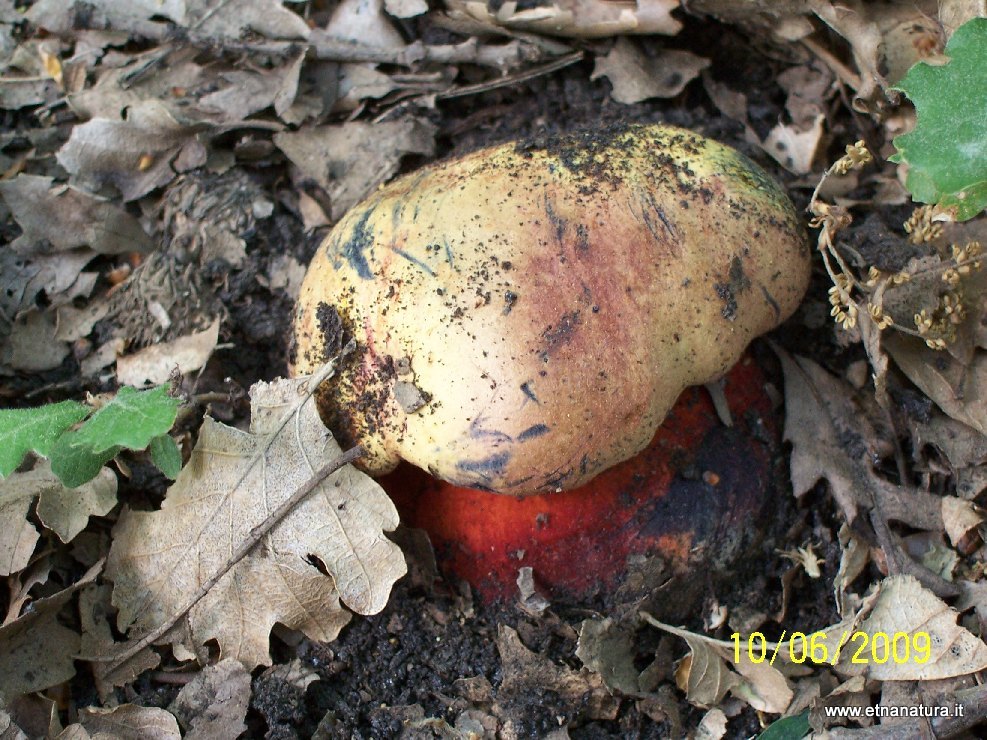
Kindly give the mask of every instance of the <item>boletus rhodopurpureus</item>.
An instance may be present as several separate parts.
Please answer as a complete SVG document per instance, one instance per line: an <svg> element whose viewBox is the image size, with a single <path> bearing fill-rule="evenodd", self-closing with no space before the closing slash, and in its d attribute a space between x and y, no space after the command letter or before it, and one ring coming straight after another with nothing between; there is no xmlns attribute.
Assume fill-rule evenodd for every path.
<svg viewBox="0 0 987 740"><path fill-rule="evenodd" d="M422 168L377 190L342 219L319 248L304 280L295 318L295 342L290 360L294 374L311 373L352 338L356 346L317 394L323 419L343 444L360 442L367 451L358 464L372 474L388 473L403 459L451 485L523 497L577 488L644 449L684 388L720 378L735 364L751 340L778 325L795 310L808 284L810 257L798 217L783 190L756 165L733 149L686 130L658 125L627 125L598 131L504 144Z"/></svg>

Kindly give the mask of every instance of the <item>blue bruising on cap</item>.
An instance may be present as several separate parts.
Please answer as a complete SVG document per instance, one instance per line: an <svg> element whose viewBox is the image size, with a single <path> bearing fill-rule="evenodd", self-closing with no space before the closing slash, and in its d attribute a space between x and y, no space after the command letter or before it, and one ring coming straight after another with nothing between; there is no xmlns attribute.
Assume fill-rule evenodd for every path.
<svg viewBox="0 0 987 740"><path fill-rule="evenodd" d="M469 473L478 474L486 478L496 475L500 475L505 467L509 462L511 457L510 453L505 451L496 453L485 458L474 460L466 460L457 462L457 469Z"/></svg>
<svg viewBox="0 0 987 740"><path fill-rule="evenodd" d="M482 416L475 418L470 424L469 429L469 437L473 439L478 439L491 440L498 443L511 443L514 441L511 436L501 431L492 429L485 429L482 425L484 420Z"/></svg>
<svg viewBox="0 0 987 740"><path fill-rule="evenodd" d="M436 274L426 263L410 254L404 250L391 246L391 250L395 253L404 258L430 276L435 278Z"/></svg>
<svg viewBox="0 0 987 740"><path fill-rule="evenodd" d="M521 442L539 437L551 431L550 427L544 424L536 424L524 430L518 435L517 440Z"/></svg>
<svg viewBox="0 0 987 740"><path fill-rule="evenodd" d="M374 245L374 235L367 225L376 208L369 208L360 218L350 232L350 237L342 244L338 246L338 252L348 263L360 278L369 280L374 278L368 262L366 252ZM336 268L340 266L338 260L334 260Z"/></svg>
<svg viewBox="0 0 987 740"><path fill-rule="evenodd" d="M452 249L447 239L443 239L443 244L447 261L450 267L450 268L454 268L454 257Z"/></svg>

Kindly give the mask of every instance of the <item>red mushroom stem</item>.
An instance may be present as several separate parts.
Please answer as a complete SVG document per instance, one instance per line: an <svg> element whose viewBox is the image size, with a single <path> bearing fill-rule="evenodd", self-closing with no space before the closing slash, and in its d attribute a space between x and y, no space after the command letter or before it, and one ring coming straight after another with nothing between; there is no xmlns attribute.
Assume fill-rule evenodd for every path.
<svg viewBox="0 0 987 740"><path fill-rule="evenodd" d="M628 557L659 556L677 573L704 567L721 567L740 555L753 540L766 504L774 494L772 460L781 443L771 401L764 389L765 377L748 354L726 375L724 391L733 415L733 427L726 427L717 416L708 392L700 387L685 390L647 448L636 456L603 472L585 486L569 491L525 497L515 497L451 486L406 463L380 481L396 503L404 523L428 532L443 572L471 583L486 602L516 598L518 569L529 565L543 593L553 599L581 603L616 590L627 572Z"/></svg>

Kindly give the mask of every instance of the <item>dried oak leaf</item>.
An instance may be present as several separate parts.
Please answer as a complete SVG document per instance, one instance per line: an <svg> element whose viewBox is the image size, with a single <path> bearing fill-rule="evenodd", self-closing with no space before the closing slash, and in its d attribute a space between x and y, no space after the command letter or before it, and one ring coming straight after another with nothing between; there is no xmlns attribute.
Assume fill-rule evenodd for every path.
<svg viewBox="0 0 987 740"><path fill-rule="evenodd" d="M435 128L426 121L412 118L379 123L350 122L337 126L322 126L306 128L293 132L280 132L274 135L273 141L302 173L312 178L329 193L331 200L332 220L337 220L375 187L396 173L403 155L412 153L430 156L434 153Z"/></svg>
<svg viewBox="0 0 987 740"><path fill-rule="evenodd" d="M146 633L171 619L211 576L220 571L230 555L260 523L320 468L340 455L339 448L320 420L311 397L304 394L307 378L259 383L252 388L252 428L246 433L206 418L191 458L168 493L160 512L125 511L114 533L107 574L115 583L113 602L119 609L118 628ZM338 602L362 614L376 613L385 606L391 586L407 569L400 549L382 534L397 527L398 516L391 501L375 482L349 465L326 479L213 587L185 616L194 649L215 639L223 656L236 658L249 668L272 662L268 650L270 629L277 622L322 642L334 639L350 615Z"/></svg>
<svg viewBox="0 0 987 740"><path fill-rule="evenodd" d="M126 121L97 118L73 128L70 138L57 153L57 160L85 189L97 192L107 185L115 187L126 201L134 200L171 181L177 175L172 165L184 146L195 142L194 131L176 120L161 101L147 100L130 107Z"/></svg>
<svg viewBox="0 0 987 740"><path fill-rule="evenodd" d="M229 738L238 737L247 730L245 719L251 696L251 676L240 662L232 659L226 659L214 665L207 666L189 683L185 685L169 708L189 737L200 738Z"/></svg>
<svg viewBox="0 0 987 740"><path fill-rule="evenodd" d="M675 672L676 683L692 704L705 708L718 705L728 692L760 711L775 713L784 713L793 699L794 693L783 673L766 660L755 663L747 650L736 650L734 644L659 622L649 615L642 613L643 619L649 624L684 639L691 651L679 664ZM736 673L728 667L728 663L734 666Z"/></svg>
<svg viewBox="0 0 987 740"><path fill-rule="evenodd" d="M611 82L613 99L621 103L630 104L653 98L671 98L679 94L691 80L698 76L702 70L710 65L710 60L684 50L661 50L652 56L647 54L637 43L625 37L620 37L608 54L597 58L591 80L605 75Z"/></svg>
<svg viewBox="0 0 987 740"><path fill-rule="evenodd" d="M940 498L903 485L896 485L878 476L871 463L880 457L881 443L874 429L853 401L851 388L806 358L793 358L779 351L785 380L785 440L792 442L791 473L794 494L801 497L821 479L827 479L834 497L849 522L853 521L861 510L866 511L878 504L885 518L903 522L917 528L938 531L943 528Z"/></svg>
<svg viewBox="0 0 987 740"><path fill-rule="evenodd" d="M987 669L987 644L957 623L958 613L910 575L896 575L881 581L879 593L866 618L855 630L853 639L846 641L835 669L842 675L864 675L868 678L886 681L911 681L934 680L975 673ZM897 659L904 653L900 641L895 645L896 636L903 633L910 636L912 649L906 661ZM879 634L887 638L888 650L897 649L895 660L878 661L884 649ZM866 645L856 635L861 633L870 636ZM917 638L920 634L928 637L928 653L924 651L925 637ZM866 659L854 662L854 657L859 652ZM838 629L826 629L827 634L838 635Z"/></svg>
<svg viewBox="0 0 987 740"><path fill-rule="evenodd" d="M30 611L0 627L0 653L3 657L3 669L0 673L0 706L6 700L25 693L43 690L62 683L75 675L74 657L78 652L80 637L78 633L61 625L58 619L59 613L79 589L92 583L102 568L104 561L99 561L75 584L46 598L34 601Z"/></svg>
<svg viewBox="0 0 987 740"><path fill-rule="evenodd" d="M531 4L512 1L497 4L483 0L446 0L445 4L452 16L468 17L487 24L503 26L510 29L537 32L567 37L596 38L630 33L676 35L683 25L670 14L680 6L676 0L548 0Z"/></svg>
<svg viewBox="0 0 987 740"><path fill-rule="evenodd" d="M10 245L19 254L41 254L64 251L86 246L101 254L114 254L150 251L152 242L137 219L116 205L63 185L54 187L52 178L21 173L17 178L0 183L0 193L24 233Z"/></svg>
<svg viewBox="0 0 987 740"><path fill-rule="evenodd" d="M32 524L25 518L37 498L37 515L45 526L55 532L63 542L69 542L86 527L90 516L104 516L116 503L117 479L111 471L104 468L97 477L77 488L66 488L53 473L48 462L44 461L37 464L33 470L14 473L0 481L0 520L6 523L0 530L0 575L8 575L26 566L39 535Z"/></svg>

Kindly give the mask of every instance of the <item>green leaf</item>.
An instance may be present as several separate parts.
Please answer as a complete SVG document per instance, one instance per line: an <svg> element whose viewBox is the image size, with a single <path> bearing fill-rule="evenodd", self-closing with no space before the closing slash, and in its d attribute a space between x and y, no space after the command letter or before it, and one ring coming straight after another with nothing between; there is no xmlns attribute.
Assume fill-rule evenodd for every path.
<svg viewBox="0 0 987 740"><path fill-rule="evenodd" d="M40 455L48 457L53 444L69 427L85 418L92 411L88 406L72 401L66 401L30 409L0 410L0 476L9 476L21 463L28 452L33 451Z"/></svg>
<svg viewBox="0 0 987 740"><path fill-rule="evenodd" d="M951 61L938 67L921 61L911 68L895 89L902 91L913 101L917 111L917 122L913 131L895 138L894 144L898 151L891 160L909 164L906 186L916 201L955 208L957 220L968 220L987 208L987 70L987 18L974 18L956 30L945 49Z"/></svg>
<svg viewBox="0 0 987 740"><path fill-rule="evenodd" d="M71 434L64 434L56 441L51 450L50 462L52 471L66 487L73 488L83 485L97 476L104 465L120 451L121 447L112 447L97 453L89 449L71 444Z"/></svg>
<svg viewBox="0 0 987 740"><path fill-rule="evenodd" d="M770 725L758 736L756 740L801 740L810 733L809 712L807 710L798 715L780 719Z"/></svg>
<svg viewBox="0 0 987 740"><path fill-rule="evenodd" d="M168 396L169 385L163 385L146 391L139 391L127 386L121 387L114 398L100 409L77 430L68 433L68 444L99 454L112 448L125 448L133 450L146 449L153 439L169 431L176 418L179 400Z"/></svg>
<svg viewBox="0 0 987 740"><path fill-rule="evenodd" d="M152 439L149 448L152 461L166 476L172 480L176 479L182 467L181 453L177 445L170 435L164 433Z"/></svg>

